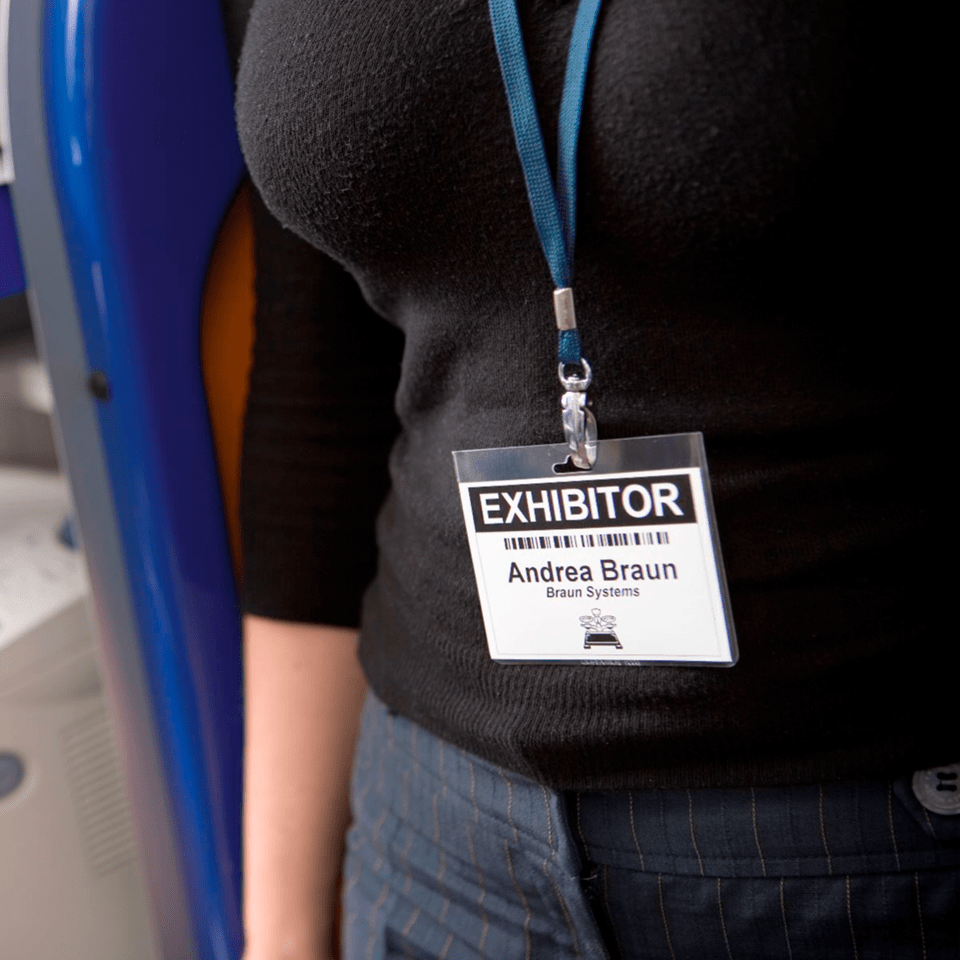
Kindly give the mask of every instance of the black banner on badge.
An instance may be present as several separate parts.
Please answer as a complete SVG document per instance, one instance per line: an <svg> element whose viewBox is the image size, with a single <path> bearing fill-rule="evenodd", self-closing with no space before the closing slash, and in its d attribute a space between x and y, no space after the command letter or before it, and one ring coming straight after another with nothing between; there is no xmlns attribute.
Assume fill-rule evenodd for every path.
<svg viewBox="0 0 960 960"><path fill-rule="evenodd" d="M476 532L612 527L693 523L697 522L688 473L638 478L599 477L592 481L536 482L520 485L469 487L469 493Z"/></svg>

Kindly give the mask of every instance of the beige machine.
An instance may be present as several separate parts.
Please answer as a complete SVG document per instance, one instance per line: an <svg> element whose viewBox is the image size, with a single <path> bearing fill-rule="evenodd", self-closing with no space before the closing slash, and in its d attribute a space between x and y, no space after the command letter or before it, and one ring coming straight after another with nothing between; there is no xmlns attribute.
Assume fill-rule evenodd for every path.
<svg viewBox="0 0 960 960"><path fill-rule="evenodd" d="M55 471L0 464L0 956L5 960L156 960L157 950L114 739L104 700L86 612L89 593L82 554L69 544L73 535L63 521L69 512L67 482ZM29 360L20 358L18 368L0 363L0 433L18 421L17 405L30 402L29 391L14 395L12 383L32 383Z"/></svg>

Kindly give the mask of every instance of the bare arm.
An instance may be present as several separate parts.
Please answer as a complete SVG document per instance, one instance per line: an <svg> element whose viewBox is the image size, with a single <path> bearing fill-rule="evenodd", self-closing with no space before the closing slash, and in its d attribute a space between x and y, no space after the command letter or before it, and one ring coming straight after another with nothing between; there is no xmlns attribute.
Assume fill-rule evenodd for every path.
<svg viewBox="0 0 960 960"><path fill-rule="evenodd" d="M365 684L356 656L357 631L248 616L244 620L246 723L244 802L244 918L247 960L313 960L330 956L337 880L348 813L348 781Z"/></svg>

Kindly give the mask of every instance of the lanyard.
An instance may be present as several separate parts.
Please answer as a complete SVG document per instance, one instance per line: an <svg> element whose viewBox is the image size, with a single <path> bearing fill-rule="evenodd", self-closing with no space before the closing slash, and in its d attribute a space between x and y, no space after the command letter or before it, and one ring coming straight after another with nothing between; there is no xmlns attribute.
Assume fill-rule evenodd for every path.
<svg viewBox="0 0 960 960"><path fill-rule="evenodd" d="M557 183L556 189L547 163L543 138L535 103L515 0L488 0L498 57L506 91L515 139L522 166L532 213L541 244L557 291L568 290L572 284L576 218L576 155L588 63L601 0L580 0L570 43L559 113ZM558 316L560 331L559 359L565 364L580 364L581 350L575 324L564 329Z"/></svg>
<svg viewBox="0 0 960 960"><path fill-rule="evenodd" d="M588 64L601 0L580 0L571 37L559 113L557 181L556 188L549 170L529 72L515 0L488 0L499 63L504 82L516 144L522 167L534 222L555 286L554 307L559 335L560 380L566 391L562 400L564 429L577 466L588 470L596 456L596 426L591 412L586 409L585 391L591 379L591 370L583 356L574 313L572 286L576 216L576 154ZM582 366L583 376L564 377L564 366Z"/></svg>

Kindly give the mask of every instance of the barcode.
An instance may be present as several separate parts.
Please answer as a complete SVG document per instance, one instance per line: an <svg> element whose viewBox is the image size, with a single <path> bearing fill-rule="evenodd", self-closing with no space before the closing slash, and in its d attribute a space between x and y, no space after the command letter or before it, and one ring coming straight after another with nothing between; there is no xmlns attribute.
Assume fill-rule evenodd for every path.
<svg viewBox="0 0 960 960"><path fill-rule="evenodd" d="M530 536L520 537L504 537L505 550L524 550L561 549L624 546L661 545L670 543L668 531L645 532Z"/></svg>

